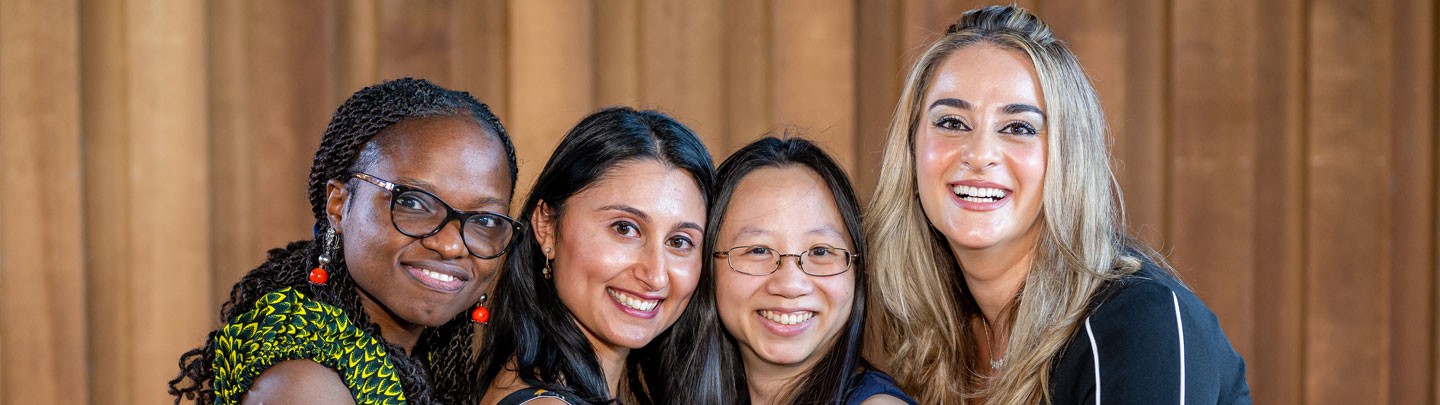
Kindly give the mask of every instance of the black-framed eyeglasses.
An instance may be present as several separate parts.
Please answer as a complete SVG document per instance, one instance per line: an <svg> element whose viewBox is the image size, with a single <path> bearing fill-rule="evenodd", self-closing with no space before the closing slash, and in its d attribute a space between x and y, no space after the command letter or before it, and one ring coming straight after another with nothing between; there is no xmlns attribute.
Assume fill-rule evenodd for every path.
<svg viewBox="0 0 1440 405"><path fill-rule="evenodd" d="M392 192L390 211L395 229L406 236L421 239L434 235L452 220L460 220L462 241L471 255L484 259L496 258L504 254L512 244L512 237L520 232L519 222L503 214L484 211L469 212L456 210L437 196L427 191L395 183L364 173L355 173L351 176Z"/></svg>
<svg viewBox="0 0 1440 405"><path fill-rule="evenodd" d="M731 269L747 275L764 276L774 273L781 265L784 257L796 257L797 267L807 275L822 277L838 275L848 270L851 266L853 259L859 257L846 249L824 245L816 245L798 254L782 253L766 246L754 245L735 247L725 251L717 251L713 253L714 259L725 258Z"/></svg>

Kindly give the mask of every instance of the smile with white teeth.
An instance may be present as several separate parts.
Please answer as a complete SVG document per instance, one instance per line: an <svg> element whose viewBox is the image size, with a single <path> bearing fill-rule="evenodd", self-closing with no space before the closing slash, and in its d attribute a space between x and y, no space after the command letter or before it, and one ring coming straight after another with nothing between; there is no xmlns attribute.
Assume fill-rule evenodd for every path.
<svg viewBox="0 0 1440 405"><path fill-rule="evenodd" d="M457 280L457 278L450 275L432 271L427 269L420 269L420 273L425 276L431 279L443 282L452 282Z"/></svg>
<svg viewBox="0 0 1440 405"><path fill-rule="evenodd" d="M1007 191L997 188L976 187L961 185L953 185L952 192L963 200L971 202L985 203L999 201L1008 195Z"/></svg>
<svg viewBox="0 0 1440 405"><path fill-rule="evenodd" d="M629 308L644 312L649 312L655 309L661 300L646 300L611 289L607 288L607 293L617 302Z"/></svg>
<svg viewBox="0 0 1440 405"><path fill-rule="evenodd" d="M814 312L810 311L802 311L791 313L783 313L767 310L756 311L763 317L771 321L784 325L794 325L808 320L814 316Z"/></svg>

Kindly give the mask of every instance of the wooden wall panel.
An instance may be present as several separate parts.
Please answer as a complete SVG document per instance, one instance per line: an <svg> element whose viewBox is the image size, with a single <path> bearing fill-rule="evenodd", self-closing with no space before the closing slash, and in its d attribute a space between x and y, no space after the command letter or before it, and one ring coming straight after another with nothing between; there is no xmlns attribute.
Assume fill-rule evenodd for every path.
<svg viewBox="0 0 1440 405"><path fill-rule="evenodd" d="M1436 120L1435 109L1436 75L1440 70L1435 61L1436 4L1432 1L1399 0L1383 13L1376 27L1386 44L1381 66L1391 72L1388 83L1381 82L1381 87L1390 89L1387 99L1380 100L1391 116L1388 151L1392 165L1389 184L1390 196L1388 245L1391 296L1388 311L1392 315L1387 329L1392 331L1387 355L1390 366L1389 401L1393 403L1434 403L1428 375L1435 368L1431 360L1436 350L1430 343L1435 328L1412 327L1433 322L1436 313L1432 305L1436 297L1431 287L1435 277L1432 247L1436 238L1433 194L1436 187L1432 172L1437 160L1434 154Z"/></svg>
<svg viewBox="0 0 1440 405"><path fill-rule="evenodd" d="M523 166L516 194L522 197L562 134L597 106L623 104L664 110L697 130L718 160L761 134L796 127L838 156L867 200L905 73L922 46L981 1L802 1L514 0L165 2L154 0L32 2L0 1L0 185L37 198L0 201L0 403L161 403L178 354L199 344L231 282L263 259L263 251L310 234L305 179L313 149L336 106L356 90L389 78L413 74L471 93L492 106L511 131ZM1207 1L1023 0L1069 42L1096 85L1114 133L1113 153L1133 229L1165 251L1193 289L1211 306L1247 363L1256 403L1428 403L1440 398L1440 276L1440 169L1437 6L1429 0Z"/></svg>
<svg viewBox="0 0 1440 405"><path fill-rule="evenodd" d="M79 17L77 1L36 2L0 0L0 186L7 196L0 200L0 365L0 403L84 403L89 402L85 314L85 264L83 230L82 147L80 125Z"/></svg>
<svg viewBox="0 0 1440 405"><path fill-rule="evenodd" d="M726 149L730 140L745 143L759 134L734 134L727 137L723 117L723 20L715 17L722 14L723 3L709 0L647 0L640 5L639 38L639 52L640 102L646 108L655 108L667 113L692 129L721 159L729 153ZM605 21L597 19L597 25Z"/></svg>
<svg viewBox="0 0 1440 405"><path fill-rule="evenodd" d="M823 146L848 173L856 171L857 156L853 118L855 111L854 25L855 19L853 4L828 2L817 0L798 0L771 3L773 44L771 96L776 117L782 125L794 125L806 136Z"/></svg>
<svg viewBox="0 0 1440 405"><path fill-rule="evenodd" d="M721 162L732 151L744 145L740 139L752 139L770 131L778 136L781 129L775 125L775 113L770 93L774 77L771 67L773 60L773 18L766 0L736 0L725 2L724 19L726 26L726 40L724 46L724 79L726 83L722 91L726 121L725 128L728 137L726 145L708 145L717 162Z"/></svg>
<svg viewBox="0 0 1440 405"><path fill-rule="evenodd" d="M1379 297L1391 297L1392 264L1387 255L1392 196L1385 181L1376 181L1376 175L1388 174L1394 167L1387 147L1392 135L1374 131L1392 126L1392 115L1386 106L1391 73L1387 68L1389 1L1372 8L1367 1L1325 0L1312 3L1308 37L1311 62L1308 120L1307 233L1306 362L1312 365L1306 372L1305 402L1324 403L1388 403L1391 378L1388 362L1392 331L1389 301Z"/></svg>
<svg viewBox="0 0 1440 405"><path fill-rule="evenodd" d="M589 39L593 32L594 3L556 0L514 2L509 5L510 49L509 122L520 162L520 190L528 190L560 138L582 117L595 107L593 44ZM543 24L536 21L564 21L564 24Z"/></svg>
<svg viewBox="0 0 1440 405"><path fill-rule="evenodd" d="M211 184L218 185L212 195L214 298L217 306L226 299L234 282L264 259L266 251L295 240L311 238L314 219L307 197L309 164L335 106L330 99L331 68L325 51L330 44L326 23L331 10L322 2L253 1L216 3L209 9L212 30L210 35L211 131ZM270 162L262 165L253 164L258 159Z"/></svg>
<svg viewBox="0 0 1440 405"><path fill-rule="evenodd" d="M1174 243L1173 263L1198 296L1217 314L1233 345L1242 355L1254 352L1252 333L1255 271L1255 240L1241 235L1252 235L1256 218L1257 136L1257 103L1254 91L1259 51L1249 39L1260 19L1248 1L1176 1L1171 10L1171 87L1169 153L1172 165L1168 180L1168 240Z"/></svg>
<svg viewBox="0 0 1440 405"><path fill-rule="evenodd" d="M1258 65L1256 117L1266 117L1257 121L1257 151L1255 196L1257 205L1254 232L1256 269L1253 337L1255 350L1245 354L1252 392L1256 403L1300 403L1303 371L1304 266L1305 150L1305 16L1300 0L1256 2L1257 15L1268 17L1257 28L1257 48L1265 62Z"/></svg>

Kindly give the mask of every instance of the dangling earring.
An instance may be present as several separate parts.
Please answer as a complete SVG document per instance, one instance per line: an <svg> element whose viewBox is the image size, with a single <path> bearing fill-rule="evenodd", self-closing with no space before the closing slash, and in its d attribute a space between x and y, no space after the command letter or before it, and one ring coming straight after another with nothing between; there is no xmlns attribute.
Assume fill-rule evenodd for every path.
<svg viewBox="0 0 1440 405"><path fill-rule="evenodd" d="M325 244L321 254L317 258L318 265L309 272L308 277L309 282L314 285L324 285L328 280L328 272L325 267L331 263L336 249L335 232L332 227L326 230Z"/></svg>
<svg viewBox="0 0 1440 405"><path fill-rule="evenodd" d="M546 263L542 270L542 275L546 280L551 279L551 274L552 270L549 268L552 264L552 260L550 257L551 248L547 247L545 249Z"/></svg>
<svg viewBox="0 0 1440 405"><path fill-rule="evenodd" d="M488 325L488 321L490 317L489 309L484 306L488 300L488 294L482 294L475 308L471 311L470 316L472 322L478 323L484 325Z"/></svg>

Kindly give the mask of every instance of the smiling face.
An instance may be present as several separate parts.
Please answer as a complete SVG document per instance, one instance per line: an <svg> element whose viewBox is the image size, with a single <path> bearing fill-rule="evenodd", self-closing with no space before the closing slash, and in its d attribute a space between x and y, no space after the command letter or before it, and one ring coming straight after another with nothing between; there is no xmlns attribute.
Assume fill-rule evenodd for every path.
<svg viewBox="0 0 1440 405"><path fill-rule="evenodd" d="M1040 229L1039 216L1042 204L1046 156L1046 111L1035 70L1025 54L980 43L956 51L941 64L923 98L919 120L914 137L918 192L923 209L932 224L946 236L951 247L969 271L974 258L1000 257L1011 263L1032 251Z"/></svg>
<svg viewBox="0 0 1440 405"><path fill-rule="evenodd" d="M792 257L785 257L779 269L765 276L743 274L731 269L726 258L714 258L717 304L722 322L739 344L747 368L763 364L803 370L811 368L835 342L840 330L850 316L855 288L855 272L853 268L837 275L820 277L804 274ZM782 253L799 253L823 246L854 250L839 210L828 187L816 173L804 167L760 168L742 178L736 186L719 230L715 250L724 251L737 246L764 246Z"/></svg>
<svg viewBox="0 0 1440 405"><path fill-rule="evenodd" d="M547 207L536 210L533 219L537 238L552 259L553 281L560 300L573 314L581 329L597 350L619 352L642 347L670 327L684 310L698 283L704 253L698 243L703 238L706 215L704 198L693 177L686 171L647 159L622 163L612 168L593 184L567 199L558 217Z"/></svg>
<svg viewBox="0 0 1440 405"><path fill-rule="evenodd" d="M420 240L397 232L391 217L392 192L360 180L351 180L348 184L331 180L327 212L342 242L347 268L362 292L360 297L367 314L385 330L393 326L408 329L439 326L476 304L480 295L487 290L503 258L481 259L471 255L463 243L457 221L452 221L437 233ZM503 148L496 137L485 132L469 118L413 118L404 120L386 129L372 139L378 153L373 163L359 169L366 173L399 184L428 191L458 210L507 213L511 187Z"/></svg>

